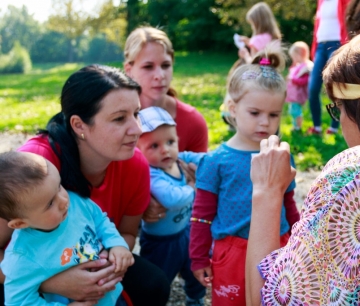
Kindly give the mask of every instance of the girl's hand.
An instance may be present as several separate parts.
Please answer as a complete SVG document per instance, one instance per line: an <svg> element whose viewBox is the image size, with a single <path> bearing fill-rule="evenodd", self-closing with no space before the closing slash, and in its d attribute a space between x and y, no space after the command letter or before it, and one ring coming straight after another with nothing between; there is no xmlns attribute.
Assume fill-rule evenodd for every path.
<svg viewBox="0 0 360 306"><path fill-rule="evenodd" d="M247 48L241 48L240 50L239 48L238 55L239 57L245 60L246 63L251 63L251 56Z"/></svg>
<svg viewBox="0 0 360 306"><path fill-rule="evenodd" d="M115 273L118 273L125 274L126 271L128 267L134 264L134 258L131 252L126 248L121 246L116 246L118 247L113 247L110 249L109 260L111 262L116 265L115 266Z"/></svg>
<svg viewBox="0 0 360 306"><path fill-rule="evenodd" d="M114 290L117 283L123 279L114 272L114 267L105 259L101 259L94 261L90 261L70 268L65 271L54 276L42 283L39 291L46 292L50 292L58 294L77 301L86 301L99 300L109 291ZM89 270L97 270L96 272L92 272Z"/></svg>
<svg viewBox="0 0 360 306"><path fill-rule="evenodd" d="M211 283L213 279L212 271L211 266L209 266L207 267L193 271L193 273L196 279L205 287L211 287Z"/></svg>
<svg viewBox="0 0 360 306"><path fill-rule="evenodd" d="M158 222L159 220L160 219L165 217L166 215L166 208L161 205L155 198L151 197L151 199L148 207L144 213L142 217L142 219L146 222L150 222L148 223L154 222Z"/></svg>
<svg viewBox="0 0 360 306"><path fill-rule="evenodd" d="M249 44L249 40L251 40L247 37L245 36L241 36L240 34L239 39L239 40L243 42L247 45Z"/></svg>

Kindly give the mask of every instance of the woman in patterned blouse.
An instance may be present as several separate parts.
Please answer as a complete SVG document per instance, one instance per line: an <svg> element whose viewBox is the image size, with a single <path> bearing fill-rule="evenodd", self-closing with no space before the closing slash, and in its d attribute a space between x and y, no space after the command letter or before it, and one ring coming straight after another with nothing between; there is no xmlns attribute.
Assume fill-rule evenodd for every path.
<svg viewBox="0 0 360 306"><path fill-rule="evenodd" d="M277 135L261 142L261 153L253 158L252 165L253 194L252 215L247 257L247 277L246 281L247 305L321 305L359 305L360 287L360 78L360 34L334 53L323 73L323 80L332 103L326 106L333 119L340 121L344 137L350 148L337 155L328 162L313 184L303 205L300 221L295 224L288 244L280 250L278 241L280 212L283 192L295 175L295 170L289 167L289 144L279 141Z"/></svg>

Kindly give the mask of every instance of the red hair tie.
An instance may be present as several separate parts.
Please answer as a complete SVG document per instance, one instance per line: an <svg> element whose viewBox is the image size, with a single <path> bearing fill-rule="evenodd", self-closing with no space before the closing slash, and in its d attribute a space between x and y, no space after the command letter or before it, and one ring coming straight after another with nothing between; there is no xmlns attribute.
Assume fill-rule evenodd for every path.
<svg viewBox="0 0 360 306"><path fill-rule="evenodd" d="M267 58L262 58L259 63L261 65L266 66L271 65L271 63L269 59Z"/></svg>

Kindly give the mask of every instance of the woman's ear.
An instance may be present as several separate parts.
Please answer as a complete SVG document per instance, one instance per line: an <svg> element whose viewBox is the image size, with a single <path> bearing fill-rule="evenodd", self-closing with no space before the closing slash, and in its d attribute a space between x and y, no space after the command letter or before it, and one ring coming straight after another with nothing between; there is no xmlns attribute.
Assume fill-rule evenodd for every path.
<svg viewBox="0 0 360 306"><path fill-rule="evenodd" d="M17 218L10 220L8 223L8 227L14 229L20 229L29 227L28 223L23 220L24 219L18 218Z"/></svg>
<svg viewBox="0 0 360 306"><path fill-rule="evenodd" d="M70 119L70 124L73 130L78 137L79 138L85 138L81 135L84 135L86 127L86 125L78 115L72 115Z"/></svg>

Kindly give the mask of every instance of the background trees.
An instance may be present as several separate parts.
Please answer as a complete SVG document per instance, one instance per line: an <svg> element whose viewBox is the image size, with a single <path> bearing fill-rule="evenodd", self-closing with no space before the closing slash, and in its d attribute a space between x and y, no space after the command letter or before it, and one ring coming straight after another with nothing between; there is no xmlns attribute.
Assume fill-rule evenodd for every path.
<svg viewBox="0 0 360 306"><path fill-rule="evenodd" d="M135 27L146 24L159 27L166 31L173 43L175 50L194 51L217 51L234 53L236 49L233 43L233 36L235 32L245 35L251 35L251 30L245 19L246 12L258 0L123 0L115 7L112 0L103 0L103 4L97 11L90 14L82 10L81 3L86 4L81 0L52 0L54 12L45 23L41 24L30 15L26 7L18 8L11 6L0 16L0 54L7 54L13 47L17 40L29 53L34 62L110 61L122 59L121 51L126 37ZM312 39L313 18L315 13L316 1L312 0L265 0L273 10L282 32L284 41L289 43L299 40L303 40L310 44Z"/></svg>

